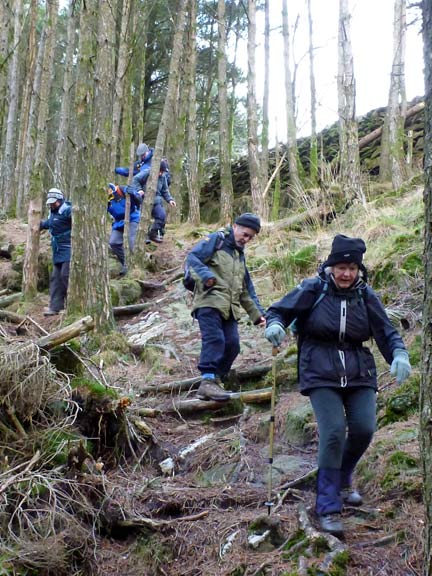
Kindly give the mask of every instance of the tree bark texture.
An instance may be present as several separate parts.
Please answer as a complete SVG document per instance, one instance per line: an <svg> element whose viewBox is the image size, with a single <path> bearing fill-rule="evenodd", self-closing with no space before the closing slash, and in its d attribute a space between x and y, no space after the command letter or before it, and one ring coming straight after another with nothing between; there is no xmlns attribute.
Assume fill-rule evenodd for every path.
<svg viewBox="0 0 432 576"><path fill-rule="evenodd" d="M360 163L358 141L358 128L355 113L355 106L356 90L351 40L350 13L349 0L340 0L339 5L338 57L338 105L339 127L340 161L340 175L342 192L347 202L359 201L366 204L361 185Z"/></svg>
<svg viewBox="0 0 432 576"><path fill-rule="evenodd" d="M232 222L233 208L233 188L231 170L231 161L229 143L229 121L228 108L227 85L227 59L225 50L227 38L226 29L225 0L218 0L218 92L219 114L219 155L221 179L221 196L220 213L219 222L223 224Z"/></svg>
<svg viewBox="0 0 432 576"><path fill-rule="evenodd" d="M36 146L30 178L30 200L28 212L28 226L26 244L26 250L23 268L23 292L26 298L33 297L37 292L39 244L40 237L39 226L42 214L42 198L45 186L46 155L48 134L47 130L49 114L49 99L52 81L58 10L59 5L58 0L48 0L46 5L47 11L46 39L43 56L39 97L39 104L37 120Z"/></svg>
<svg viewBox="0 0 432 576"><path fill-rule="evenodd" d="M425 209L425 237L424 258L425 264L424 285L423 330L422 340L423 346L420 397L420 440L424 481L423 486L423 495L425 508L424 559L423 576L432 576L432 37L430 32L432 28L432 0L423 0L422 6L423 18L423 31L425 74L425 138L424 159L425 181L424 199Z"/></svg>
<svg viewBox="0 0 432 576"><path fill-rule="evenodd" d="M0 21L2 25L0 28L0 62L5 62L8 54L9 44L8 45L9 33L12 20L11 0L5 0L0 3ZM2 142L5 123L5 119L7 114L7 67L4 65L0 71L0 138ZM1 170L0 172L0 183L1 181Z"/></svg>
<svg viewBox="0 0 432 576"><path fill-rule="evenodd" d="M404 179L404 119L406 111L405 72L406 21L406 0L394 0L393 43L393 56L388 103L381 141L380 168L380 181L391 181L394 190L400 189Z"/></svg>
<svg viewBox="0 0 432 576"><path fill-rule="evenodd" d="M264 9L265 16L264 37L264 74L263 107L262 115L263 113L261 140L261 145L262 149L261 156L261 170L262 182L261 186L264 191L268 183L269 171L269 101L270 79L270 0L265 0ZM263 219L268 222L269 216L269 202L267 197L263 201Z"/></svg>
<svg viewBox="0 0 432 576"><path fill-rule="evenodd" d="M252 202L252 209L257 215L262 216L263 208L261 189L260 160L258 146L258 125L257 110L256 85L256 0L248 0L248 71L247 82L248 86L247 99L247 115L248 137L248 156Z"/></svg>
<svg viewBox="0 0 432 576"><path fill-rule="evenodd" d="M308 16L309 48L309 67L310 87L311 109L311 125L310 148L310 161L309 174L312 187L316 185L318 178L318 150L316 128L316 114L317 102L315 76L314 65L313 25L311 4L311 0L307 0Z"/></svg>

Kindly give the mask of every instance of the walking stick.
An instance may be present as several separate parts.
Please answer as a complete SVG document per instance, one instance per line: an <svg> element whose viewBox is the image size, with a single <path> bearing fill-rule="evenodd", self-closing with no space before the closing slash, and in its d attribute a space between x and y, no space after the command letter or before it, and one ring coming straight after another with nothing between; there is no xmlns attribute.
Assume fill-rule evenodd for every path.
<svg viewBox="0 0 432 576"><path fill-rule="evenodd" d="M274 433L275 411L276 380L276 365L277 355L279 352L279 348L273 345L272 352L272 384L271 405L269 425L269 461L268 492L268 496L265 504L268 510L268 515L271 515L271 509L274 504L272 500L272 475L273 455Z"/></svg>

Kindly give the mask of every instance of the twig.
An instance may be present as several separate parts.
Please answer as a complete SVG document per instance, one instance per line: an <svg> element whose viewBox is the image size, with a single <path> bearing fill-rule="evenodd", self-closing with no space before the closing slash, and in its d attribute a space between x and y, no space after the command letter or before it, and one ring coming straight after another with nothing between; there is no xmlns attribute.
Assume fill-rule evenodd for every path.
<svg viewBox="0 0 432 576"><path fill-rule="evenodd" d="M169 526L177 524L178 522L191 521L195 521L205 517L209 514L209 511L203 511L198 514L180 517L172 520L155 520L150 518L140 517L133 519L123 520L118 522L118 526L127 528L130 527L132 528L137 527L147 527L156 529L165 526Z"/></svg>
<svg viewBox="0 0 432 576"><path fill-rule="evenodd" d="M0 495L7 490L7 488L23 476L27 472L32 469L40 457L40 451L38 450L27 464L23 471L11 477L3 483L0 487Z"/></svg>

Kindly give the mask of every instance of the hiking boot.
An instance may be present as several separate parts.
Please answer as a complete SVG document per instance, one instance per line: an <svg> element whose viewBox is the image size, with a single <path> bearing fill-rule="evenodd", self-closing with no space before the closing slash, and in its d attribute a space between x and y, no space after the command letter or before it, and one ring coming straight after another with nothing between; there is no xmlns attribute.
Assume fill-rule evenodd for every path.
<svg viewBox="0 0 432 576"><path fill-rule="evenodd" d="M163 237L159 229L157 232L157 233L153 239L156 243L162 243L163 241Z"/></svg>
<svg viewBox="0 0 432 576"><path fill-rule="evenodd" d="M125 276L128 272L128 269L126 265L122 265L121 269L119 273L120 278L121 277Z"/></svg>
<svg viewBox="0 0 432 576"><path fill-rule="evenodd" d="M344 504L347 504L353 506L359 506L363 503L363 499L359 492L353 488L348 486L341 490L341 496Z"/></svg>
<svg viewBox="0 0 432 576"><path fill-rule="evenodd" d="M55 316L59 314L59 311L51 310L53 309L47 308L49 309L45 309L43 313L44 316Z"/></svg>
<svg viewBox="0 0 432 576"><path fill-rule="evenodd" d="M327 532L337 537L343 536L343 525L341 519L340 513L333 513L329 514L320 515L319 518L320 526L322 531Z"/></svg>
<svg viewBox="0 0 432 576"><path fill-rule="evenodd" d="M202 400L227 401L230 397L230 393L224 390L222 383L217 383L215 379L210 379L204 378L201 382L199 387L197 391L197 397Z"/></svg>

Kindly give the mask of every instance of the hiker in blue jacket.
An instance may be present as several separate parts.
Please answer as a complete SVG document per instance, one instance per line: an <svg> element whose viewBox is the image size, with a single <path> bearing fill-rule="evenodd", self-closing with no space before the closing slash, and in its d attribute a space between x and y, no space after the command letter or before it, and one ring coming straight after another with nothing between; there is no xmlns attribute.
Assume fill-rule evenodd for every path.
<svg viewBox="0 0 432 576"><path fill-rule="evenodd" d="M51 188L47 194L46 204L50 209L50 214L48 219L40 221L40 230L49 230L51 238L53 268L50 279L50 301L49 306L44 312L44 316L53 316L58 314L64 307L68 286L71 254L72 207L70 202L66 201L62 192L57 188Z"/></svg>
<svg viewBox="0 0 432 576"><path fill-rule="evenodd" d="M244 249L247 243L260 232L260 220L255 214L245 213L236 219L234 225L226 228L223 233L215 232L199 242L188 254L186 264L195 282L192 310L192 314L198 321L201 333L201 351L198 367L202 378L197 394L198 398L205 400L227 401L231 395L223 387L223 377L227 375L240 350L240 344L238 330L238 322L241 316L241 308L245 309L254 325L265 326L264 312L259 302L245 262Z"/></svg>
<svg viewBox="0 0 432 576"><path fill-rule="evenodd" d="M108 203L107 210L113 220L112 225L112 229L109 241L110 248L121 264L120 276L126 275L128 270L126 264L124 245L123 241L126 210L126 194L129 194L130 198L129 236L129 247L131 252L133 252L138 227L140 220L143 195L126 186L120 186L110 183L108 186Z"/></svg>
<svg viewBox="0 0 432 576"><path fill-rule="evenodd" d="M372 352L363 344L373 337L382 355L391 366L391 374L396 376L397 383L401 383L412 373L408 353L400 336L390 321L378 296L367 283L367 271L362 262L366 247L362 239L338 235L334 238L330 254L320 269L317 277L306 280L269 308L266 315L267 325L265 336L276 347L280 346L291 323L295 320L298 333L298 375L301 394L309 396L318 426L319 438L316 510L322 529L337 536L344 534L340 515L343 504L360 505L363 497L352 486L352 476L356 465L370 444L376 427L377 372Z"/></svg>
<svg viewBox="0 0 432 576"><path fill-rule="evenodd" d="M165 233L166 217L167 219L166 211L163 204L163 200L168 204L175 207L176 203L169 190L170 178L168 164L166 160L162 159L160 163L160 169L155 197L153 203L151 215L153 219L153 223L149 226L148 238L147 242L153 241L159 243L163 241L163 237Z"/></svg>
<svg viewBox="0 0 432 576"><path fill-rule="evenodd" d="M137 174L142 170L148 169L149 172L154 152L154 148L149 148L147 144L141 142L136 149L136 155L138 158L138 160L134 162L133 175ZM115 167L115 173L122 176L127 177L129 176L129 167Z"/></svg>

